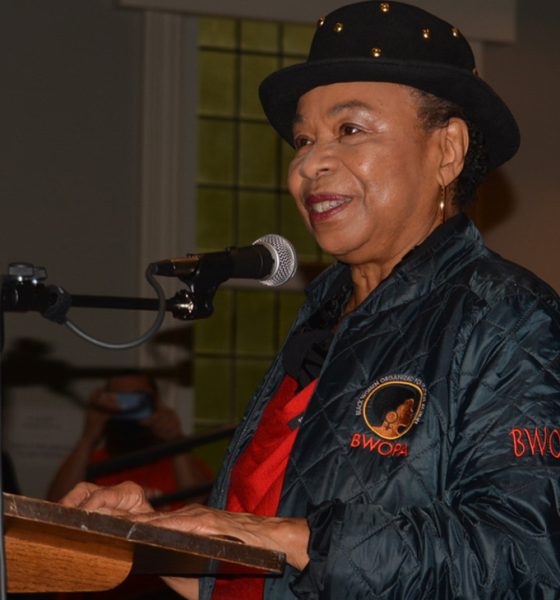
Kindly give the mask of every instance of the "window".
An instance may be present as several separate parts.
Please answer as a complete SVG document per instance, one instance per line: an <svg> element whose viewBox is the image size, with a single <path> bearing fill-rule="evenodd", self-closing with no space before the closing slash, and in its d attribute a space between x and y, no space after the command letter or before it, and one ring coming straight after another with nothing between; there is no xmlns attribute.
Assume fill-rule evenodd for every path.
<svg viewBox="0 0 560 600"><path fill-rule="evenodd" d="M281 67L304 60L314 30L313 26L221 18L201 18L199 26L199 73L197 208L197 252L207 252L234 245L245 246L267 233L279 233L291 241L296 248L300 263L317 265L326 262L314 241L305 228L285 185L287 169L292 153L290 146L281 140L267 122L258 99L258 85L267 74ZM302 291L272 290L263 286L242 289L222 288L215 295L215 314L209 319L196 322L194 337L194 378L196 394L195 425L197 430L238 420L279 347L303 298ZM208 458L214 466L219 465L225 444L216 444Z"/></svg>

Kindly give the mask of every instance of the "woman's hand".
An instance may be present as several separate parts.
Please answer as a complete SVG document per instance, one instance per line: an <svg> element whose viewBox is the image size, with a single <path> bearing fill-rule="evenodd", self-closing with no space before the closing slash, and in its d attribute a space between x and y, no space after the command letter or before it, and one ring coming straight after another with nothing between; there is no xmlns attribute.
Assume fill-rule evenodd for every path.
<svg viewBox="0 0 560 600"><path fill-rule="evenodd" d="M237 539L249 545L285 553L288 563L301 571L307 564L309 559L307 552L309 537L309 531L306 519L269 517L264 517L246 513L227 512L197 504L190 504L176 511L162 512L138 513L131 517L133 520L180 531L207 536L223 536Z"/></svg>
<svg viewBox="0 0 560 600"><path fill-rule="evenodd" d="M149 513L153 514L154 510L147 500L143 488L135 483L128 481L117 485L108 487L98 486L92 483L84 482L78 484L60 500L63 505L116 516L122 516L132 519L134 515Z"/></svg>
<svg viewBox="0 0 560 600"><path fill-rule="evenodd" d="M234 513L211 508L196 504L188 505L176 511L168 512L156 512L148 502L141 487L131 482L126 482L112 487L100 487L90 483L80 483L61 500L64 505L126 518L135 521L184 532L208 536L212 535L233 537L249 545L285 553L289 564L301 571L308 563L307 547L309 538L309 530L305 519L297 518L264 517L246 513Z"/></svg>

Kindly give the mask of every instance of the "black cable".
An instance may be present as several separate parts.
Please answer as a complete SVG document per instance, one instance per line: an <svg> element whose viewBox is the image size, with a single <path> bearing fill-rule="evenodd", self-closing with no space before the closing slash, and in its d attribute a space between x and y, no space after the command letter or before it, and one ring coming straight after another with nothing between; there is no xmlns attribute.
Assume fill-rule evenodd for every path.
<svg viewBox="0 0 560 600"><path fill-rule="evenodd" d="M68 319L64 319L64 325L80 337L93 344L106 349L117 350L124 350L133 348L141 345L153 337L159 330L164 320L167 304L164 292L161 286L154 277L152 264L146 269L146 278L149 284L153 287L157 294L159 302L156 318L150 329L138 338L129 342L121 343L112 343L99 340L89 335Z"/></svg>

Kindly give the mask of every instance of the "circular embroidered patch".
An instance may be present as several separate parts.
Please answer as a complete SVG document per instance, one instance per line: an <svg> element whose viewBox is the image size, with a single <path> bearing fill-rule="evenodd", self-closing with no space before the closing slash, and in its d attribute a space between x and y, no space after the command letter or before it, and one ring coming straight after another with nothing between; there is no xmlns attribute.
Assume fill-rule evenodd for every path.
<svg viewBox="0 0 560 600"><path fill-rule="evenodd" d="M409 381L397 380L390 380L379 384L370 391L365 398L362 407L362 415L368 427L381 438L392 440L400 438L410 431L421 415L425 398L425 390L421 386Z"/></svg>

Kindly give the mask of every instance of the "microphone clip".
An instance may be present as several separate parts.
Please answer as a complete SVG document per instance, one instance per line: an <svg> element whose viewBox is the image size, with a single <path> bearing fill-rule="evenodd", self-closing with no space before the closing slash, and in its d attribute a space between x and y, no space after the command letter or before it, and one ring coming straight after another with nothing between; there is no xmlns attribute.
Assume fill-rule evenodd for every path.
<svg viewBox="0 0 560 600"><path fill-rule="evenodd" d="M201 290L190 290L184 289L180 290L173 296L169 302L173 317L182 320L193 320L210 317L214 310L213 299L218 286L211 288L204 288Z"/></svg>

